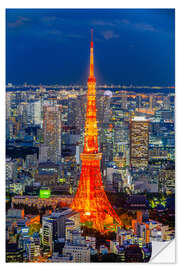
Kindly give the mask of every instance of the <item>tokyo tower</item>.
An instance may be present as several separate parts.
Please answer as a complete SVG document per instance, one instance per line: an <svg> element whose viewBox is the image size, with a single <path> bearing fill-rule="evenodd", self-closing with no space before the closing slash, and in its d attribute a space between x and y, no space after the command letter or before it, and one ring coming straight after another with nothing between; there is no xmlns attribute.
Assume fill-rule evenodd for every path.
<svg viewBox="0 0 180 270"><path fill-rule="evenodd" d="M102 153L98 153L98 130L96 116L96 79L94 75L93 50L93 30L91 30L91 36L90 59L90 73L87 84L88 85L87 96L87 100L86 117L85 124L84 145L83 152L80 156L82 161L81 173L78 188L71 206L71 208L80 213L81 222L86 225L86 224L90 224L92 227L100 232L105 232L105 227L116 222L116 224L121 225L121 221L111 205L104 190L100 168L100 161L102 157Z"/></svg>

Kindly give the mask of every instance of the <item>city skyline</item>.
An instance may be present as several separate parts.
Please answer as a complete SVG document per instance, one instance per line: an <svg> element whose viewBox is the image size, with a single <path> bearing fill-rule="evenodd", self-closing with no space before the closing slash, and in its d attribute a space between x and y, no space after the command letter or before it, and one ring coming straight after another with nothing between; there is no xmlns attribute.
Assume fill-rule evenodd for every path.
<svg viewBox="0 0 180 270"><path fill-rule="evenodd" d="M88 62L86 57L89 40L90 29L94 28L95 52L95 57L97 84L110 83L114 84L137 85L141 85L174 86L174 13L174 9L110 9L106 10L88 9L38 9L34 10L30 9L7 9L6 14L6 81L16 84L25 83L50 84L55 83L66 84L85 84L88 73ZM71 72L69 72L69 66L71 66Z"/></svg>
<svg viewBox="0 0 180 270"><path fill-rule="evenodd" d="M136 19L151 16L151 23L163 13L164 19L158 20L159 30L153 24L131 21L134 10L121 10L127 17L118 21L114 10L92 10L88 16L89 10L53 10L62 16L47 16L52 10L46 10L46 17L41 16L45 10L28 10L28 17L25 10L10 10L16 16L6 23L12 33L29 38L20 43L13 41L14 51L11 47L10 63L16 82L8 79L6 86L6 244L6 262L63 262L70 263L87 262L117 262L122 263L145 262L153 262L155 257L171 243L175 241L175 87L166 83L173 73L165 73L170 67L167 60L171 53L170 49L163 51L163 39L160 33L169 25L172 10L142 10L136 10ZM41 49L35 41L42 37L39 32L42 25L47 24L49 28L55 29L58 17L67 26L67 18L74 20L73 11L81 24L79 30L83 36L87 35L85 30L93 11L101 15L106 14L105 21L95 21L99 27L114 27L124 23L128 28L124 29L128 37L131 26L138 45L142 45L140 54L135 54L137 59L127 57L127 68L118 60L122 57L126 58L128 51L126 47L118 46L119 35L114 31L100 32L95 35L91 26L91 36L88 40L88 51L86 51L86 42L81 35L70 36L70 40L76 38L77 42L66 43L66 38L63 47L54 51L55 39L51 37L52 31L48 32L46 38L50 42L41 42ZM160 72L153 66L162 58L165 51L169 51ZM69 80L65 83L55 81L59 73L58 66L63 68L60 73L64 79L68 76ZM123 71L123 82L117 84L110 82ZM151 39L145 39L147 32L158 36L160 41ZM53 82L35 83L35 73L37 78L46 81L53 77ZM160 86L154 83L155 76L160 79L167 77ZM57 44L62 45L63 35L55 31L54 35L60 37ZM99 79L109 78L107 82L96 84L96 74ZM83 83L67 84L78 76ZM136 83L125 82L127 76L136 78ZM37 28L30 29L36 17ZM18 73L21 69L21 82L17 83ZM76 19L71 29L73 33L77 23ZM66 60L69 64L67 72L64 64ZM145 84L146 75L152 80ZM16 50L19 45L20 55L16 55ZM85 61L89 54L90 48L90 61ZM161 47L158 57L154 56ZM62 63L57 63L62 55ZM84 64L83 74L80 65ZM139 74L142 76L138 85ZM99 39L101 33L104 40ZM110 13L111 21L107 20ZM172 36L174 30L169 30ZM36 31L39 36L33 36ZM134 60L135 66L130 65ZM45 55L44 47L48 51ZM39 61L43 55L43 62ZM29 68L29 74L25 75ZM29 82L33 76L33 82ZM7 57L7 68L9 62ZM86 63L88 67L86 74ZM16 57L17 61L13 64Z"/></svg>

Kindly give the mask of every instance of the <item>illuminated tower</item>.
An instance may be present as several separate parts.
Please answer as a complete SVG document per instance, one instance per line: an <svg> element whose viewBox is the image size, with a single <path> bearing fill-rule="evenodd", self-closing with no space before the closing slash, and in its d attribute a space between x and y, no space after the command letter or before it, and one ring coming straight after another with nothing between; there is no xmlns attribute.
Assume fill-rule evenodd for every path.
<svg viewBox="0 0 180 270"><path fill-rule="evenodd" d="M80 156L82 161L81 174L79 183L77 191L71 206L71 208L78 212L80 212L81 222L85 224L91 224L93 228L101 232L104 232L104 226L111 224L115 221L120 226L121 222L118 216L112 207L108 199L104 190L100 168L100 162L103 154L98 152L98 130L96 116L96 91L95 87L96 83L96 79L94 75L93 52L93 46L92 35L91 37L90 60L90 75L88 79L88 83L86 115L85 126L84 143L84 147L83 152Z"/></svg>

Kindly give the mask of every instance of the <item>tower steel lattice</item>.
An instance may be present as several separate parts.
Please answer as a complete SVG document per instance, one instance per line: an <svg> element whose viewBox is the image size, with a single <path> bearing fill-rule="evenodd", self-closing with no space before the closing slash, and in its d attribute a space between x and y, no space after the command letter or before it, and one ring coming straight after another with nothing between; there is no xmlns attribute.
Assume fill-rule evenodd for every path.
<svg viewBox="0 0 180 270"><path fill-rule="evenodd" d="M90 73L87 84L88 85L87 98L86 118L85 123L84 145L83 152L80 156L82 161L81 173L78 188L71 206L71 208L78 212L80 212L81 222L87 224L91 224L93 228L103 233L105 229L105 225L112 224L116 221L116 224L121 225L121 221L115 211L112 207L110 203L104 190L100 168L100 161L102 157L102 153L98 153L98 130L96 116L96 79L94 75L93 50L93 32L91 29L90 63Z"/></svg>

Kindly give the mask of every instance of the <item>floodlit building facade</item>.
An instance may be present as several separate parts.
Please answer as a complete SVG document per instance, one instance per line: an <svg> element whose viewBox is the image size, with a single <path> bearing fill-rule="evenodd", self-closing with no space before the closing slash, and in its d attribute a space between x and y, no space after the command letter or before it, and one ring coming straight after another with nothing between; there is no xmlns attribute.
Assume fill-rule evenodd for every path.
<svg viewBox="0 0 180 270"><path fill-rule="evenodd" d="M53 106L44 106L43 125L43 136L44 144L47 148L47 161L49 161L53 162L57 164L60 162L61 156L61 106L55 105Z"/></svg>
<svg viewBox="0 0 180 270"><path fill-rule="evenodd" d="M130 128L130 159L131 167L134 168L144 168L148 166L148 160L149 136L149 122L143 117L136 117L131 121Z"/></svg>

